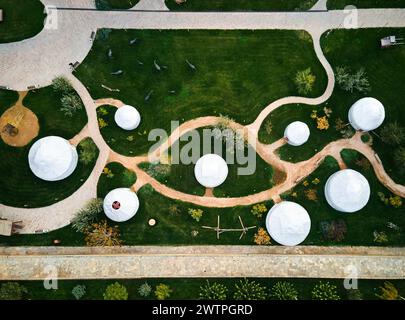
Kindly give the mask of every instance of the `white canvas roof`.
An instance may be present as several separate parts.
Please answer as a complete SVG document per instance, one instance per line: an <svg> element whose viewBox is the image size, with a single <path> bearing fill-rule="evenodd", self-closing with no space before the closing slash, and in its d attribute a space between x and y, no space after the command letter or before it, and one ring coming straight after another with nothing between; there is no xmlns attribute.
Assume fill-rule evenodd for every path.
<svg viewBox="0 0 405 320"><path fill-rule="evenodd" d="M374 130L380 126L383 122L385 118L385 111L384 107L381 102L374 98L367 97L359 100L350 108L349 113L349 119L350 123L356 130L369 131Z"/></svg>
<svg viewBox="0 0 405 320"><path fill-rule="evenodd" d="M130 219L135 215L139 208L139 200L136 193L132 192L129 188L120 188L112 190L108 193L104 200L103 204L103 208L105 213L108 218L114 221L118 222L122 222L126 221Z"/></svg>
<svg viewBox="0 0 405 320"><path fill-rule="evenodd" d="M268 213L266 219L266 227L272 239L273 239L280 244L287 246L294 246L299 244L305 240L310 231L311 225L311 221L307 211L300 205L294 202L284 201L273 206Z"/></svg>
<svg viewBox="0 0 405 320"><path fill-rule="evenodd" d="M368 181L363 175L356 171L351 169L345 169L337 172L330 176L325 185L325 197L330 206L339 211L344 212L355 212L360 210L367 205L370 195L370 187Z"/></svg>
<svg viewBox="0 0 405 320"><path fill-rule="evenodd" d="M305 123L299 121L295 121L288 125L285 130L284 135L284 136L287 140L288 144L295 146L299 146L302 145L308 141L310 135L310 131L308 127Z"/></svg>
<svg viewBox="0 0 405 320"><path fill-rule="evenodd" d="M57 181L62 180L71 175L77 166L78 160L78 155L75 147L71 145L68 141L63 138L55 136L48 136L37 141L33 144L29 152L28 159L30 168L35 175L39 178L48 181Z"/></svg>
<svg viewBox="0 0 405 320"><path fill-rule="evenodd" d="M136 108L133 107L128 105L125 105L119 108L118 108L115 114L115 122L116 122L118 126L125 130L133 130L137 128L139 126L141 119L140 113L138 112Z"/></svg>
<svg viewBox="0 0 405 320"><path fill-rule="evenodd" d="M226 180L228 173L228 168L227 164L223 158L215 154L207 154L200 158L197 162L194 169L195 176L198 182L205 187L209 188L213 188L218 186L222 184Z"/></svg>

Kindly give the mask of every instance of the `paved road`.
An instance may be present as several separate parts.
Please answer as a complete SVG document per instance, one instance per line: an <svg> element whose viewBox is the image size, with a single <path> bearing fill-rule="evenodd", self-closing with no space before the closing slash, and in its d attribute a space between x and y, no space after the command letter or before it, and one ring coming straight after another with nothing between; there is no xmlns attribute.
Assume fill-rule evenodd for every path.
<svg viewBox="0 0 405 320"><path fill-rule="evenodd" d="M49 266L57 267L58 279L143 278L200 277L286 277L323 278L344 278L348 276L350 270L347 266L353 266L357 268L358 278L371 279L405 279L405 252L401 248L359 247L294 247L224 246L189 246L185 247L133 247L111 248L60 248L50 247L28 248L0 248L0 280L27 280L42 279L48 276Z"/></svg>

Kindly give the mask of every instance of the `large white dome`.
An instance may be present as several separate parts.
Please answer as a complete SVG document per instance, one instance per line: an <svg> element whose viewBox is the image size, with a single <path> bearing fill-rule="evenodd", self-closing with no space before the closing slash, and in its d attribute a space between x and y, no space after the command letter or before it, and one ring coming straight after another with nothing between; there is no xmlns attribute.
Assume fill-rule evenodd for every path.
<svg viewBox="0 0 405 320"><path fill-rule="evenodd" d="M339 211L344 212L355 212L360 210L367 205L370 195L370 187L368 181L363 175L356 171L351 169L345 169L337 172L330 176L325 185L325 197L330 206Z"/></svg>
<svg viewBox="0 0 405 320"><path fill-rule="evenodd" d="M381 102L374 98L367 97L359 100L353 104L349 111L349 119L350 123L356 130L369 131L375 130L377 128L382 124L385 118L385 111L384 107Z"/></svg>
<svg viewBox="0 0 405 320"><path fill-rule="evenodd" d="M111 191L107 194L104 200L103 204L103 208L105 213L108 218L116 222L123 222L128 220L132 218L137 212L139 208L139 200L136 193L132 192L129 188L119 188Z"/></svg>
<svg viewBox="0 0 405 320"><path fill-rule="evenodd" d="M42 180L51 181L57 181L62 180L71 175L77 166L78 160L78 155L75 147L71 145L68 141L63 138L55 136L48 136L35 142L30 149L28 159L30 168L35 175Z"/></svg>
<svg viewBox="0 0 405 320"><path fill-rule="evenodd" d="M140 113L138 112L136 108L133 107L128 105L125 105L119 108L118 108L115 114L115 122L116 122L118 126L125 130L133 130L137 128L139 126L141 119Z"/></svg>
<svg viewBox="0 0 405 320"><path fill-rule="evenodd" d="M273 239L280 244L287 246L294 246L299 244L305 240L309 233L311 226L311 221L307 211L300 205L294 202L284 201L273 206L268 213L266 219L266 227L272 239Z"/></svg>
<svg viewBox="0 0 405 320"><path fill-rule="evenodd" d="M195 176L198 182L205 187L209 188L213 188L218 186L222 184L226 180L228 173L228 168L227 164L223 158L218 155L214 154L207 154L200 158L197 162L194 169Z"/></svg>
<svg viewBox="0 0 405 320"><path fill-rule="evenodd" d="M310 135L310 131L308 127L304 122L296 121L294 122L293 122L287 126L284 133L284 137L287 139L287 143L293 146L298 146L302 145L308 141Z"/></svg>

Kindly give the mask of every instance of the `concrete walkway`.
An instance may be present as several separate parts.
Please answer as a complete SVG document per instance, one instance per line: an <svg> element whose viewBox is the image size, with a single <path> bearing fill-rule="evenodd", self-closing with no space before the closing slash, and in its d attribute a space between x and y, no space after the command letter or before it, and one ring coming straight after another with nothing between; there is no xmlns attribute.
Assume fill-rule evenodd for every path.
<svg viewBox="0 0 405 320"><path fill-rule="evenodd" d="M405 251L401 248L359 247L302 247L220 246L154 247L133 247L105 248L66 248L60 247L0 248L0 280L39 280L48 277L49 267L56 267L58 279L111 279L126 278L131 279L140 278L205 277L267 277L338 278L352 277L353 266L357 269L359 279L405 279Z"/></svg>

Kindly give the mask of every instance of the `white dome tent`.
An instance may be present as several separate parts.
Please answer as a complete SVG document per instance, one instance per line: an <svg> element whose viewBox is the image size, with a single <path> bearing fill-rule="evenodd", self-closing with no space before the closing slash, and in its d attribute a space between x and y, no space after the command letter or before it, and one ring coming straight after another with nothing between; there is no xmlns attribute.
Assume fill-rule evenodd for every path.
<svg viewBox="0 0 405 320"><path fill-rule="evenodd" d="M385 111L384 107L381 102L374 98L367 97L359 100L353 104L349 111L348 115L350 124L352 125L354 129L364 131L370 131L374 130L380 126L383 122L385 118Z"/></svg>
<svg viewBox="0 0 405 320"><path fill-rule="evenodd" d="M77 166L78 160L78 156L76 148L69 143L66 139L55 136L49 136L38 140L31 146L28 156L29 166L34 175L43 180L48 181L57 181L65 179L73 173Z"/></svg>
<svg viewBox="0 0 405 320"><path fill-rule="evenodd" d="M331 207L338 211L350 213L358 211L367 205L370 195L370 187L366 178L360 173L351 169L345 169L337 172L330 176L325 185L325 196L327 201Z"/></svg>
<svg viewBox="0 0 405 320"><path fill-rule="evenodd" d="M311 221L308 213L305 208L295 202L283 201L273 206L268 213L266 219L266 227L272 239L282 245L289 246L294 246L299 244L305 240L309 233L311 228Z"/></svg>
<svg viewBox="0 0 405 320"><path fill-rule="evenodd" d="M207 188L214 188L222 184L226 179L228 175L228 168L227 164L223 158L218 155L214 154L206 154L199 159L196 164L194 170L195 176L198 182L202 185Z"/></svg>
<svg viewBox="0 0 405 320"><path fill-rule="evenodd" d="M118 188L109 192L104 199L103 206L104 211L107 217L112 220L116 222L123 222L128 220L132 218L137 212L139 208L139 200L137 195L131 189L127 188Z"/></svg>
<svg viewBox="0 0 405 320"><path fill-rule="evenodd" d="M308 127L304 122L296 121L288 125L285 130L284 135L287 141L287 143L293 146L300 146L307 142L309 138L310 135L310 131Z"/></svg>
<svg viewBox="0 0 405 320"><path fill-rule="evenodd" d="M128 105L123 105L125 106L119 107L115 113L115 121L117 125L123 129L128 131L136 129L139 126L141 119L140 113L138 112L136 108L133 107Z"/></svg>

